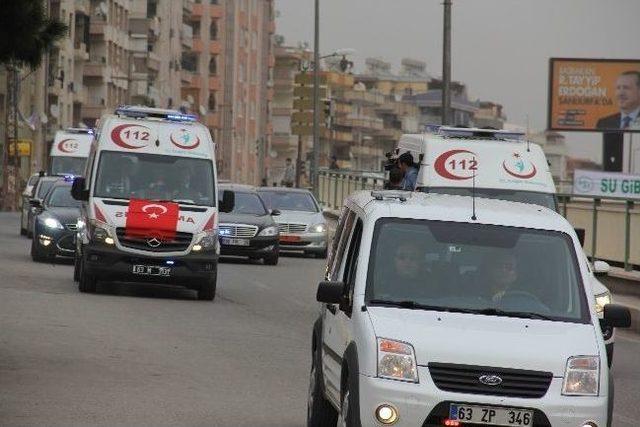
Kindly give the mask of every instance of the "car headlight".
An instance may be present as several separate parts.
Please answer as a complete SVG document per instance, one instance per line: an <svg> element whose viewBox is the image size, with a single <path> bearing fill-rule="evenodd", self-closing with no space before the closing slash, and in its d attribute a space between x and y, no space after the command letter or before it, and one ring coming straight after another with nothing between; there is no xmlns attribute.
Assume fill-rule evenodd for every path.
<svg viewBox="0 0 640 427"><path fill-rule="evenodd" d="M577 356L575 357L570 357L567 362L562 390L562 394L568 396L597 396L599 393L599 382L600 360L598 356Z"/></svg>
<svg viewBox="0 0 640 427"><path fill-rule="evenodd" d="M378 350L378 377L418 383L418 377L416 363L415 353L412 345L410 344L388 339L378 338L377 342Z"/></svg>
<svg viewBox="0 0 640 427"><path fill-rule="evenodd" d="M313 233L323 233L327 231L327 227L325 223L320 223L318 224L317 224L310 226L309 230Z"/></svg>
<svg viewBox="0 0 640 427"><path fill-rule="evenodd" d="M610 292L606 292L595 296L595 307L596 311L598 314L603 313L604 310L604 306L611 303L611 296Z"/></svg>
<svg viewBox="0 0 640 427"><path fill-rule="evenodd" d="M114 244L115 233L114 232L113 227L108 224L98 220L93 219L89 221L90 227L89 231L89 236L91 239L109 244Z"/></svg>
<svg viewBox="0 0 640 427"><path fill-rule="evenodd" d="M198 250L209 249L215 247L217 240L217 231L213 230L207 230L201 232L197 234L193 250L198 251Z"/></svg>
<svg viewBox="0 0 640 427"><path fill-rule="evenodd" d="M279 231L277 226L268 226L259 232L258 236L265 237L275 236L278 235Z"/></svg>
<svg viewBox="0 0 640 427"><path fill-rule="evenodd" d="M51 217L48 217L43 220L45 227L52 229L64 229L64 228L60 221L55 218Z"/></svg>

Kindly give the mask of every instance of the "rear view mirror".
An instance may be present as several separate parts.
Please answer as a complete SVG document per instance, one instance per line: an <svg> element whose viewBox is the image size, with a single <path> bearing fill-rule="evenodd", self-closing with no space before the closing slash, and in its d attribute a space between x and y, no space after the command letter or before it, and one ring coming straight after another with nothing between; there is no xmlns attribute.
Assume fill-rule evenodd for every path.
<svg viewBox="0 0 640 427"><path fill-rule="evenodd" d="M584 247L585 239L585 229L580 228L576 228L574 229L576 233L581 246L582 247Z"/></svg>
<svg viewBox="0 0 640 427"><path fill-rule="evenodd" d="M219 209L221 213L227 213L232 212L235 206L235 192L228 190L224 190L223 193L222 201L220 205Z"/></svg>
<svg viewBox="0 0 640 427"><path fill-rule="evenodd" d="M619 328L629 328L631 325L631 317L630 310L626 307L620 305L614 304L608 304L604 306L604 319L607 324L612 327Z"/></svg>
<svg viewBox="0 0 640 427"><path fill-rule="evenodd" d="M603 276L608 274L610 270L610 266L607 262L599 260L595 260L593 266L594 275L599 276Z"/></svg>
<svg viewBox="0 0 640 427"><path fill-rule="evenodd" d="M89 191L85 189L85 184L86 182L84 177L75 177L72 184L71 193L72 197L76 200L81 201L88 201L89 197Z"/></svg>
<svg viewBox="0 0 640 427"><path fill-rule="evenodd" d="M342 302L344 290L344 283L342 282L324 281L319 283L316 298L318 302L329 304L339 304Z"/></svg>

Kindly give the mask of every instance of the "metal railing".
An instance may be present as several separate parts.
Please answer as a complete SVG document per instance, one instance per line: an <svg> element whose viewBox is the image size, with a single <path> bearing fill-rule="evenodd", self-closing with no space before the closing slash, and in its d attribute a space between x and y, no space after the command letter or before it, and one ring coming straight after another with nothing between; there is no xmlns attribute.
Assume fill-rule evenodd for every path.
<svg viewBox="0 0 640 427"><path fill-rule="evenodd" d="M559 212L575 227L585 230L584 250L593 259L603 259L622 265L628 271L640 265L640 215L640 202L618 197L597 197L569 194L558 194ZM380 189L384 188L384 173L378 172L320 170L319 175L318 200L327 208L337 210L342 208L344 199L356 191Z"/></svg>

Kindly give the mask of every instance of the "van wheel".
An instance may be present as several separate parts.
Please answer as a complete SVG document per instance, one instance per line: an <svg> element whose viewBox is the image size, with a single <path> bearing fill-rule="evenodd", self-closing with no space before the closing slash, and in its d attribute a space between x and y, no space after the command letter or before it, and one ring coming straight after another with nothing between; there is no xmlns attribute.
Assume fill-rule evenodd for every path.
<svg viewBox="0 0 640 427"><path fill-rule="evenodd" d="M314 427L335 426L338 418L338 413L324 396L322 385L323 384L322 375L321 363L319 355L319 349L313 353L312 365L310 374L308 400L307 427Z"/></svg>
<svg viewBox="0 0 640 427"><path fill-rule="evenodd" d="M91 275L85 271L83 259L80 263L79 284L79 288L80 292L87 293L95 293L97 286L97 281L95 276Z"/></svg>
<svg viewBox="0 0 640 427"><path fill-rule="evenodd" d="M205 281L203 281L200 287L197 292L198 299L200 300L213 301L215 298L217 283L217 268L214 273L213 277Z"/></svg>
<svg viewBox="0 0 640 427"><path fill-rule="evenodd" d="M351 401L352 397L349 389L348 378L345 383L344 388L342 395L342 399L341 406L340 415L338 423L338 426L343 427L354 427L355 423L353 419L353 412L352 410L353 406Z"/></svg>

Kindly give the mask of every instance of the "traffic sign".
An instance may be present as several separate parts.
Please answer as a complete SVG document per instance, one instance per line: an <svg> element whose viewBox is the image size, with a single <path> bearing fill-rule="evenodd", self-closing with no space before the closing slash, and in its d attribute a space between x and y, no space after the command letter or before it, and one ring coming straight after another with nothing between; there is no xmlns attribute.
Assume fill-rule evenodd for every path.
<svg viewBox="0 0 640 427"><path fill-rule="evenodd" d="M18 156L23 157L27 157L31 155L31 140L25 139L17 139L18 152ZM15 145L16 145L13 141L9 141L9 155L14 157L15 153Z"/></svg>

